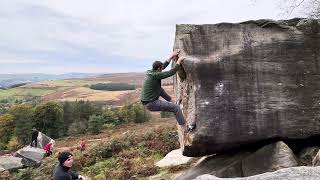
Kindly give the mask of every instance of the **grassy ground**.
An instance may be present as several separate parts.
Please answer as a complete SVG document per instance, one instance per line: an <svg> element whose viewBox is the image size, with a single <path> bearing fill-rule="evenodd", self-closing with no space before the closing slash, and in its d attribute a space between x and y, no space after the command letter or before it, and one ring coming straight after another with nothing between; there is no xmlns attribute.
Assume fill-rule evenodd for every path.
<svg viewBox="0 0 320 180"><path fill-rule="evenodd" d="M87 87L73 87L75 88L70 88L62 91L58 91L54 93L48 94L43 97L43 100L48 101L52 100L65 101L88 100L91 101L108 101L115 100L115 101L119 100L119 96L127 93L134 92L132 91L109 91L93 90Z"/></svg>
<svg viewBox="0 0 320 180"><path fill-rule="evenodd" d="M80 87L89 86L93 84L102 83L108 83L111 81L103 80L96 80L90 79L92 80L86 79L71 79L69 80L62 80L50 81L46 81L30 84L24 86L24 87L33 88L41 88L58 87Z"/></svg>
<svg viewBox="0 0 320 180"><path fill-rule="evenodd" d="M23 99L31 97L41 97L41 96L56 92L55 90L47 89L34 89L18 87L19 88L15 88L6 90L0 90L0 100L5 99Z"/></svg>
<svg viewBox="0 0 320 180"><path fill-rule="evenodd" d="M71 151L75 157L75 161L73 169L80 172L93 180L112 179L129 179L134 177L137 179L147 179L151 176L158 175L163 179L171 179L176 173L189 167L190 166L181 166L173 168L157 168L154 164L166 155L170 151L178 148L178 137L176 129L176 121L172 118L159 118L159 114L153 114L153 120L142 124L134 124L134 123L122 125L112 128L106 129L104 132L97 135L91 135L63 138L57 140L53 155L45 159L40 167L33 169L31 168L22 170L15 175L13 179L37 179L42 180L50 179L54 167L57 163L57 158L58 152L65 151ZM77 149L80 139L84 139L87 143L87 150L82 154Z"/></svg>

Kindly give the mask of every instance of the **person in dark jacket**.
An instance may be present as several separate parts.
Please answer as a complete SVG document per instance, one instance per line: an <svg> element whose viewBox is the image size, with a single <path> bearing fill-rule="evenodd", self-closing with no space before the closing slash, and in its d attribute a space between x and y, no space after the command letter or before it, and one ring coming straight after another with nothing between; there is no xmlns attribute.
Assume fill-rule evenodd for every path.
<svg viewBox="0 0 320 180"><path fill-rule="evenodd" d="M142 88L141 93L141 102L148 110L153 111L158 111L173 112L175 115L177 121L180 126L185 132L189 132L195 130L195 125L189 125L187 126L183 115L179 105L175 104L176 103L171 102L171 98L165 91L161 86L161 80L169 77L174 75L177 71L181 64L185 58L180 54L180 50L175 50L169 58L163 63L159 61L156 61L153 63L152 70L147 71ZM171 69L170 71L162 71L170 64L171 60L177 61L176 62ZM159 100L159 99L160 96L164 98L167 101Z"/></svg>
<svg viewBox="0 0 320 180"><path fill-rule="evenodd" d="M74 159L73 160L73 155L69 152L61 152L58 157L59 163L59 165L55 167L53 174L53 180L77 180L75 179L83 180L87 180L87 178L74 172L70 171L71 166L72 167Z"/></svg>
<svg viewBox="0 0 320 180"><path fill-rule="evenodd" d="M32 132L32 136L31 145L30 143L31 147L36 147L37 148L38 141L37 140L39 132L35 127L33 127Z"/></svg>

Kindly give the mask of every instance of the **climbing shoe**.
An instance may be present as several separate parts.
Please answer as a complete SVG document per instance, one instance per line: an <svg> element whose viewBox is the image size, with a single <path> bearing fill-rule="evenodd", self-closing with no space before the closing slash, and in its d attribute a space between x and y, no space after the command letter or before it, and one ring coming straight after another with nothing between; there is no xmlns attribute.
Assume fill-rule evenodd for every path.
<svg viewBox="0 0 320 180"><path fill-rule="evenodd" d="M193 132L196 128L196 124L191 124L187 126L187 132Z"/></svg>

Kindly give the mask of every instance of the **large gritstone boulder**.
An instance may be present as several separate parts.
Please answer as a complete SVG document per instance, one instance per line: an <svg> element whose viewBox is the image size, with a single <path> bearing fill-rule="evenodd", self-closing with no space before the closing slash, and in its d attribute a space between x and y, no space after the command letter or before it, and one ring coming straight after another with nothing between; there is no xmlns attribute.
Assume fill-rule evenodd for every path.
<svg viewBox="0 0 320 180"><path fill-rule="evenodd" d="M217 177L225 178L232 177L242 177L244 176L242 170L242 161L252 153L252 152L242 151L244 152L230 152L218 155L214 155L209 157L202 158L195 166L190 169L174 179L175 180L190 180L195 179L195 178L204 174L209 174L213 175Z"/></svg>
<svg viewBox="0 0 320 180"><path fill-rule="evenodd" d="M225 179L232 180L313 180L320 179L320 167L310 167L303 166L299 167L294 167L282 169L274 172L270 172L257 175L248 177L240 178L219 178L212 175L203 175L196 178L195 180L227 180Z"/></svg>
<svg viewBox="0 0 320 180"><path fill-rule="evenodd" d="M284 143L280 141L279 142L270 144L266 146L265 146L249 156L242 161L242 167L243 175L246 176L250 176L260 174L262 173L275 171L284 168L298 166L297 158L295 156L290 148Z"/></svg>
<svg viewBox="0 0 320 180"><path fill-rule="evenodd" d="M46 152L45 151L45 150L39 148L29 147L31 146L27 146L23 148L18 150L16 153L16 156L19 157L23 158L22 161L23 165L27 166L31 166L40 165L40 164L42 161Z"/></svg>
<svg viewBox="0 0 320 180"><path fill-rule="evenodd" d="M226 23L210 25L177 25L176 30L175 44L174 48L179 49L186 55L186 59L174 80L175 92L188 123L196 123L197 127L195 132L186 136L180 135L180 142L184 155L191 156L200 156L215 153L242 146L275 138L282 139L303 139L320 134L320 29L319 20L311 19L293 19L281 21L264 20L250 21L236 24Z"/></svg>

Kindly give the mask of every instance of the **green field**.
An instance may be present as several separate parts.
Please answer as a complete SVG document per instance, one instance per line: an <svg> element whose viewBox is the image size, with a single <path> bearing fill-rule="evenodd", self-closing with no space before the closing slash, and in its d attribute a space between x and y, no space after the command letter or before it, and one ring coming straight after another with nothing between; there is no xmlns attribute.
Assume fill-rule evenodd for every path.
<svg viewBox="0 0 320 180"><path fill-rule="evenodd" d="M48 94L55 92L56 92L56 90L42 89L34 89L18 87L19 88L14 88L6 90L0 90L0 100L6 99L11 100L19 99L24 99L28 97L37 97Z"/></svg>
<svg viewBox="0 0 320 180"><path fill-rule="evenodd" d="M109 83L109 81L96 81L81 79L74 79L70 80L62 80L50 81L46 81L30 84L24 86L22 87L35 88L40 88L61 87L78 87L89 86L93 84L100 83Z"/></svg>
<svg viewBox="0 0 320 180"><path fill-rule="evenodd" d="M73 79L71 80L66 80L46 81L29 84L19 87L5 90L1 89L0 90L0 100L4 100L5 99L10 101L15 100L22 100L34 97L39 97L47 95L52 93L59 92L63 92L68 89L74 87L88 87L93 84L98 83L107 83L111 81L95 81L83 79Z"/></svg>
<svg viewBox="0 0 320 180"><path fill-rule="evenodd" d="M91 85L99 84L118 83L126 83L130 84L134 83L139 86L143 81L144 76L140 73L127 73L121 74L121 73L110 76L103 77L95 77L79 79L53 80L44 81L35 83L27 84L26 85L10 89L2 90L0 88L0 101L6 103L7 101L12 102L17 100L25 102L29 102L34 100L53 101L69 101L84 100L104 102L109 101L118 102L127 101L129 96L131 99L129 100L135 100L139 95L134 90L128 91L106 91L89 89ZM134 98L130 97L134 95Z"/></svg>

